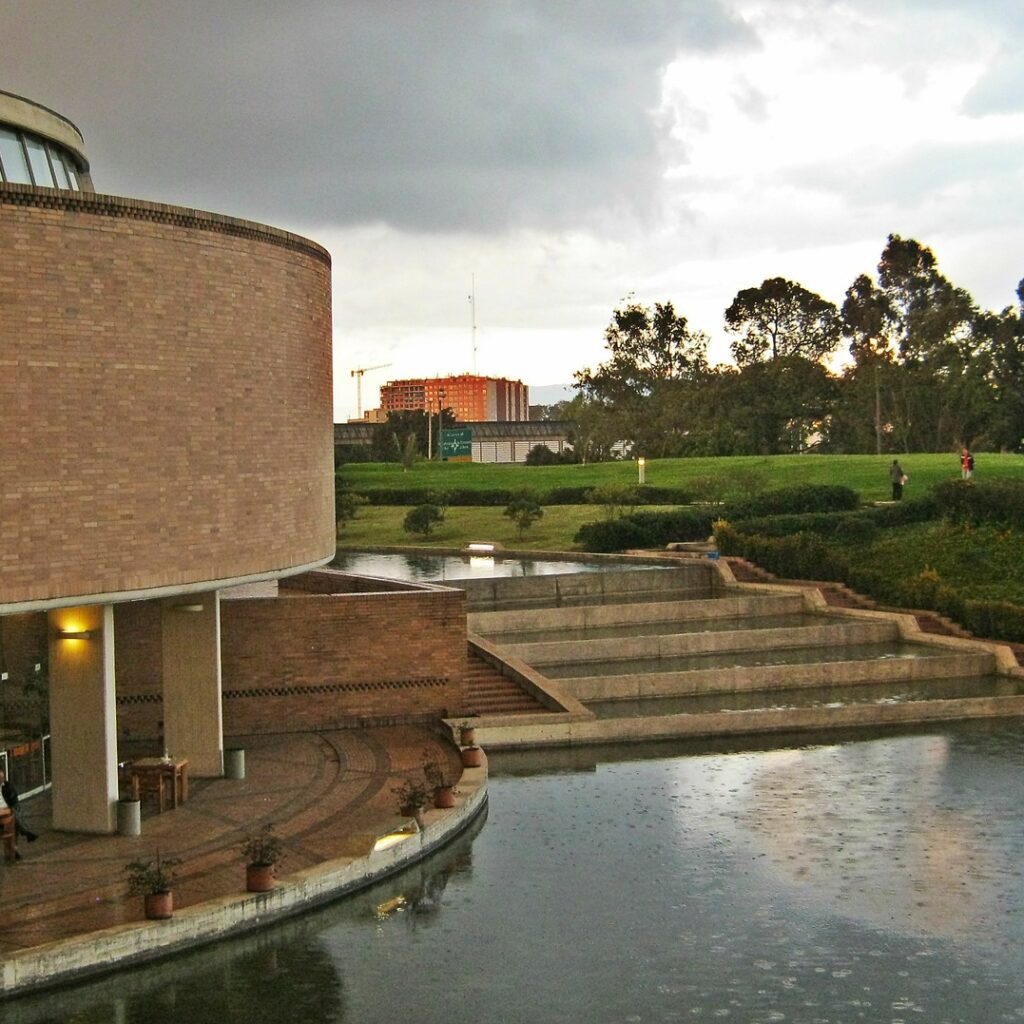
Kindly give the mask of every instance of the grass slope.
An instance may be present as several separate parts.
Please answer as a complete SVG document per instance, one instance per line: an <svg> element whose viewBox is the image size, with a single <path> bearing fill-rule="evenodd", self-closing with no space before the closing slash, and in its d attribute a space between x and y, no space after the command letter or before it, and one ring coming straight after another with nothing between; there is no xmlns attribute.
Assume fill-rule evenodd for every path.
<svg viewBox="0 0 1024 1024"><path fill-rule="evenodd" d="M573 537L580 525L600 519L603 513L601 508L591 505L547 506L542 518L527 530L520 541L515 525L496 507L452 507L447 510L445 522L425 540L421 535L406 533L401 525L410 508L394 506L365 506L359 509L356 519L338 531L338 549L357 549L373 546L423 545L430 547L460 547L471 541L486 541L502 543L505 547L533 550L574 550Z"/></svg>
<svg viewBox="0 0 1024 1024"><path fill-rule="evenodd" d="M723 481L730 490L769 489L799 484L841 484L855 489L864 501L887 499L890 493L888 472L893 456L851 455L789 455L647 460L645 483L656 486L702 489L704 480ZM339 471L344 482L355 491L388 487L479 490L531 488L541 496L554 488L636 484L638 472L635 462L625 461L582 465L531 467L511 464L439 463L420 462L407 472L398 464L345 464ZM900 463L910 479L905 493L908 497L925 491L936 482L959 477L959 460L955 453L901 455ZM1024 478L1024 455L977 454L976 461L977 478Z"/></svg>

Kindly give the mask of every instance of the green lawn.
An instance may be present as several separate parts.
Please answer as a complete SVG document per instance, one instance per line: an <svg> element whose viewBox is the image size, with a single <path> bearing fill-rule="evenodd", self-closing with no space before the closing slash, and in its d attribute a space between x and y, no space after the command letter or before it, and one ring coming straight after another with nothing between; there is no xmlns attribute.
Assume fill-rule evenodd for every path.
<svg viewBox="0 0 1024 1024"><path fill-rule="evenodd" d="M790 455L648 460L644 479L648 485L702 490L702 480L712 480L714 487L724 480L727 491L763 490L798 484L843 484L856 490L864 501L889 498L889 466L893 456ZM407 472L398 464L345 464L340 471L345 482L355 491L388 487L477 490L531 488L541 496L554 488L636 484L638 473L635 462L620 462L546 467L500 464L420 462ZM901 455L900 462L910 479L905 492L907 497L922 493L935 483L960 476L957 453ZM979 479L1012 477L1024 478L1024 455L976 454L976 474Z"/></svg>
<svg viewBox="0 0 1024 1024"><path fill-rule="evenodd" d="M573 537L580 525L602 518L603 510L595 505L546 506L542 518L526 531L522 540L518 538L516 527L499 507L450 507L446 513L445 522L425 540L421 535L406 533L401 526L409 507L387 506L365 506L359 509L357 517L338 531L338 549L357 549L373 546L421 545L440 547L461 547L471 541L499 542L506 547L533 550L566 551L574 549Z"/></svg>

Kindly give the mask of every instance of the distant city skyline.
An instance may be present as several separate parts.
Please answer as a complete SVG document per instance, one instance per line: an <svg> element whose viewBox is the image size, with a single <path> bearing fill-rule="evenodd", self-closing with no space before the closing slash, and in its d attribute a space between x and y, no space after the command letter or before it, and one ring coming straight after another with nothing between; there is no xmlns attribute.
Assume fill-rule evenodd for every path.
<svg viewBox="0 0 1024 1024"><path fill-rule="evenodd" d="M600 362L610 312L631 295L644 304L667 300L712 338L712 361L729 358L721 316L737 291L773 276L789 277L838 304L857 274L873 272L890 231L932 247L943 272L989 310L1009 306L1024 269L1024 8L996 0L642 0L637 4L528 0L476 3L283 1L115 0L88 6L37 0L5 8L5 56L0 87L60 110L83 129L99 191L216 210L288 228L326 245L334 262L335 419L356 415L354 368L387 363L392 378L470 372L521 379L531 386L571 383L573 371ZM366 375L363 404L383 380ZM475 291L475 360L469 292Z"/></svg>

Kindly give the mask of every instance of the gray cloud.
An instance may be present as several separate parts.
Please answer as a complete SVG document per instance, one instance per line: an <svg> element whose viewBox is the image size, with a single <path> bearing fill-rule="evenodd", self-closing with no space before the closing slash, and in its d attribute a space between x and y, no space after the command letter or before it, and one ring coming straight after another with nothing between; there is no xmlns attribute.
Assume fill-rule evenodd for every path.
<svg viewBox="0 0 1024 1024"><path fill-rule="evenodd" d="M660 71L679 52L751 45L750 33L718 0L645 0L639 3L560 0L405 2L226 0L95 0L87 6L36 0L7 12L3 88L31 96L81 122L99 189L207 207L265 220L314 225L383 222L413 230L488 230L518 225L570 226L607 207L640 207L657 183L657 147L650 114L659 102Z"/></svg>

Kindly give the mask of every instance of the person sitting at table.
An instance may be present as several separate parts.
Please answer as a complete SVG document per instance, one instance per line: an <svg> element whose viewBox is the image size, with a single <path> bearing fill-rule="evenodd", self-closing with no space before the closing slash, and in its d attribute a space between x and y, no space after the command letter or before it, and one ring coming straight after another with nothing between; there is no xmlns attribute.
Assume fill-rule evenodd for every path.
<svg viewBox="0 0 1024 1024"><path fill-rule="evenodd" d="M10 809L14 817L16 835L22 836L30 843L35 841L39 837L36 833L25 827L22 820L19 807L20 803L19 795L13 783L8 780L5 773L0 769L0 800L3 806Z"/></svg>

